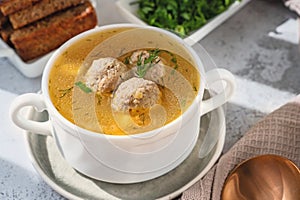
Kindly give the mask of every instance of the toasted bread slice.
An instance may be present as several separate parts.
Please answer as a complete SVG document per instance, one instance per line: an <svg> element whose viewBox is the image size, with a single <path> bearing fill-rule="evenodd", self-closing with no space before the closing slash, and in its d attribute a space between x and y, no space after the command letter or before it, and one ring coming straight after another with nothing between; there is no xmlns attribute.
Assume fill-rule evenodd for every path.
<svg viewBox="0 0 300 200"><path fill-rule="evenodd" d="M2 27L0 31L0 33L2 40L10 45L10 40L9 40L12 33L13 33L13 29L12 27L9 23L5 23Z"/></svg>
<svg viewBox="0 0 300 200"><path fill-rule="evenodd" d="M28 7L8 16L11 23L14 29L17 29L33 22L43 18L52 14L58 11L60 11L69 7L79 5L77 4L83 3L86 1L84 0L42 0L32 6Z"/></svg>
<svg viewBox="0 0 300 200"><path fill-rule="evenodd" d="M95 27L97 24L97 18L96 13L91 3L87 2L74 7L73 7L50 16L43 19L30 25L14 31L11 35L10 39L20 57L25 61L29 61L30 60L46 54L51 51L57 48L67 40L76 35L82 32Z"/></svg>
<svg viewBox="0 0 300 200"><path fill-rule="evenodd" d="M7 21L7 17L5 16L0 12L0 31L1 29Z"/></svg>
<svg viewBox="0 0 300 200"><path fill-rule="evenodd" d="M6 16L28 7L31 6L37 2L41 1L39 0L4 0L0 1L0 9L3 15Z"/></svg>

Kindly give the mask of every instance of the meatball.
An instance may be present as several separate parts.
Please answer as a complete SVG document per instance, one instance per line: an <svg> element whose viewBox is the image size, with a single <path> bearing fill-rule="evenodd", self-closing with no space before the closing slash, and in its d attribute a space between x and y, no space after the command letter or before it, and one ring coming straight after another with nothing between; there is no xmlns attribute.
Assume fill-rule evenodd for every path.
<svg viewBox="0 0 300 200"><path fill-rule="evenodd" d="M121 82L122 81L122 77L128 69L127 66L120 61L114 58L108 57L106 58L101 58L97 60L94 60L91 66L87 72L85 76L86 81L86 85L91 88L94 92L105 93L112 93Z"/></svg>
<svg viewBox="0 0 300 200"><path fill-rule="evenodd" d="M147 109L158 103L159 103L161 94L159 89L157 85L152 81L134 77L120 84L118 88L115 92L112 101L112 107L114 111L119 111L124 112L128 111L132 109L136 110L137 109Z"/></svg>
<svg viewBox="0 0 300 200"><path fill-rule="evenodd" d="M144 64L144 62L148 57L149 59L150 53L148 51L144 50L139 50L134 52L133 51L132 55L131 55L129 60L130 64L136 64L140 58L141 63ZM160 62L160 58L158 56L155 61L155 62L159 63L157 62Z"/></svg>
<svg viewBox="0 0 300 200"><path fill-rule="evenodd" d="M153 81L158 84L162 85L164 84L162 79L165 75L165 68L163 64L159 63L156 64L149 69L144 77L145 79Z"/></svg>
<svg viewBox="0 0 300 200"><path fill-rule="evenodd" d="M162 78L165 74L165 69L164 64L162 60L158 55L157 57L154 61L154 65L148 70L144 77L145 79L153 81L159 84L162 84ZM150 54L148 51L144 50L138 50L140 51L135 51L131 56L129 60L130 64L135 65L136 65L139 59L141 59L141 64L144 64L145 59L149 58ZM136 66L133 70L136 72L137 71Z"/></svg>

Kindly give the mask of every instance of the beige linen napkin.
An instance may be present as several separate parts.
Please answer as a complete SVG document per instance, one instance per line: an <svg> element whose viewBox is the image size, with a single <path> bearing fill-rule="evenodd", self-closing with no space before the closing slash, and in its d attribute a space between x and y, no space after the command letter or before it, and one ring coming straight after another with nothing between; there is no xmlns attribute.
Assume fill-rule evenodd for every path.
<svg viewBox="0 0 300 200"><path fill-rule="evenodd" d="M227 153L223 155L211 170L199 181L192 186L182 194L182 200L219 200L221 195L222 188L226 178L232 169L241 162L247 159L258 155L267 154L276 154L287 158L294 162L299 168L300 164L300 94L296 99L278 109L267 116L251 128Z"/></svg>

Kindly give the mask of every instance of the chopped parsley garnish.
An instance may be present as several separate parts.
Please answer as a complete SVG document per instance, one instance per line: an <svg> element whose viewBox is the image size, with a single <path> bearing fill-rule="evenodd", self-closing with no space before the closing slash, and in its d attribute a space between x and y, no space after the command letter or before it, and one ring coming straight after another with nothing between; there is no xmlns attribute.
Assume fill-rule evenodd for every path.
<svg viewBox="0 0 300 200"><path fill-rule="evenodd" d="M63 94L58 98L62 98L63 97L72 91L73 87L69 87L71 88L59 90L59 92L60 92Z"/></svg>
<svg viewBox="0 0 300 200"><path fill-rule="evenodd" d="M149 53L149 57L143 60L143 55L145 54L141 53L138 57L137 66L137 71L136 73L139 78L143 78L146 74L148 70L160 61L158 55L160 51L159 49L156 49L148 51Z"/></svg>
<svg viewBox="0 0 300 200"><path fill-rule="evenodd" d="M130 64L130 58L128 57L126 57L124 61L124 64L127 64L125 65Z"/></svg>
<svg viewBox="0 0 300 200"><path fill-rule="evenodd" d="M75 83L76 86L80 88L83 92L87 93L91 93L92 91L92 89L86 86L86 84L80 81L79 81Z"/></svg>
<svg viewBox="0 0 300 200"><path fill-rule="evenodd" d="M198 91L196 86L193 86L194 91L197 92Z"/></svg>

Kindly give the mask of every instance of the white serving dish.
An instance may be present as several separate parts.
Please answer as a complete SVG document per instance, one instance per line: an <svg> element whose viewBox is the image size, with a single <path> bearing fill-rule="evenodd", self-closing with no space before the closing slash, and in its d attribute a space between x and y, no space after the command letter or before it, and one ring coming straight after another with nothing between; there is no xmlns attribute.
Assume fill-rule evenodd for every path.
<svg viewBox="0 0 300 200"><path fill-rule="evenodd" d="M28 62L24 62L15 51L15 50L8 45L0 38L0 58L8 58L11 63L25 76L29 78L34 78L40 76L43 72L45 66L47 62L55 50L47 54L36 59L32 60ZM90 0L96 11L97 12L98 8L99 4L97 4L97 0ZM99 22L99 17L98 13L97 14L98 20Z"/></svg>
<svg viewBox="0 0 300 200"><path fill-rule="evenodd" d="M4 57L8 58L11 63L25 76L29 78L33 78L37 77L41 75L46 64L53 52L51 52L37 59L35 59L29 62L24 62L15 51L2 40L0 38L0 57Z"/></svg>
<svg viewBox="0 0 300 200"><path fill-rule="evenodd" d="M252 0L243 0L240 2L237 1L231 5L228 9L211 20L205 25L184 39L191 46L198 42L226 20L239 10L249 2ZM123 17L127 20L132 23L143 25L148 25L138 17L137 12L138 6L137 4L133 5L129 4L137 0L117 0L116 5L119 9Z"/></svg>
<svg viewBox="0 0 300 200"><path fill-rule="evenodd" d="M25 139L28 152L31 161L34 167L41 176L45 182L57 192L68 199L76 200L91 199L105 199L109 200L132 199L150 199L169 200L178 196L202 178L213 166L217 161L222 152L225 141L226 129L225 117L223 109L220 107L211 112L216 115L216 120L212 121L210 119L209 114L202 117L203 124L200 130L199 137L196 145L189 157L181 164L170 172L154 179L140 183L130 184L120 184L108 183L96 180L83 175L71 167L64 159L60 153L53 138L35 134L31 132L25 134ZM219 136L216 144L212 150L203 158L198 158L199 148L203 148L201 144L205 136L212 131L215 131ZM28 118L34 120L45 121L48 117L48 113L38 113L32 108L28 108Z"/></svg>

